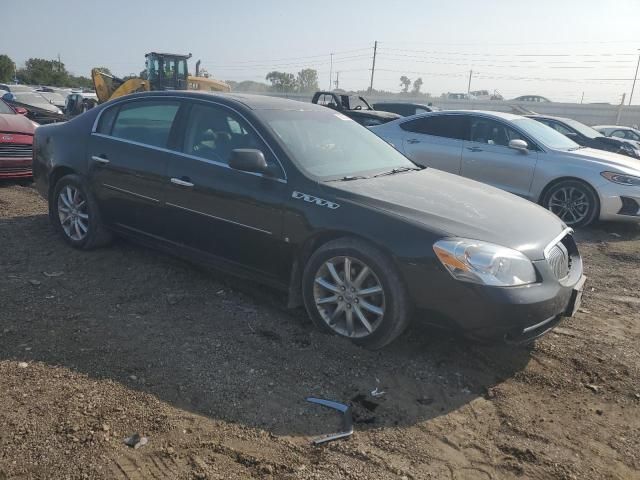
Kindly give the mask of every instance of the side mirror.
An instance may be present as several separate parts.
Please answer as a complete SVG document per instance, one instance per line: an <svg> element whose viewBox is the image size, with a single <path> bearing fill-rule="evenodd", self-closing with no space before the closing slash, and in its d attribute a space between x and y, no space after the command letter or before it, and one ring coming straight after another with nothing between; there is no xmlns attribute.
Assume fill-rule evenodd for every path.
<svg viewBox="0 0 640 480"><path fill-rule="evenodd" d="M528 151L528 146L527 142L521 139L512 139L514 140L510 140L508 146L513 149L517 150L523 153L527 153Z"/></svg>
<svg viewBox="0 0 640 480"><path fill-rule="evenodd" d="M234 169L247 172L266 174L269 174L268 164L262 151L255 149L234 149L231 154L231 157L229 162L229 166Z"/></svg>
<svg viewBox="0 0 640 480"><path fill-rule="evenodd" d="M26 115L28 114L28 110L26 109L27 108L15 106L14 109L16 113L22 115Z"/></svg>

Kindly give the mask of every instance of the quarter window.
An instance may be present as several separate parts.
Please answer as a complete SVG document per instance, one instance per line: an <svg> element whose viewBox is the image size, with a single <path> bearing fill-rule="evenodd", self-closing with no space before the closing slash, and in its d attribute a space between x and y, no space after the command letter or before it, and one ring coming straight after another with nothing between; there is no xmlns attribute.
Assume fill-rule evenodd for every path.
<svg viewBox="0 0 640 480"><path fill-rule="evenodd" d="M179 108L179 102L170 102L155 101L151 102L133 102L123 105L120 109L112 130L111 136L158 147L166 148L174 119Z"/></svg>
<svg viewBox="0 0 640 480"><path fill-rule="evenodd" d="M465 115L436 115L432 116L427 116L400 124L402 129L411 132L461 140L467 140L469 137L469 118Z"/></svg>

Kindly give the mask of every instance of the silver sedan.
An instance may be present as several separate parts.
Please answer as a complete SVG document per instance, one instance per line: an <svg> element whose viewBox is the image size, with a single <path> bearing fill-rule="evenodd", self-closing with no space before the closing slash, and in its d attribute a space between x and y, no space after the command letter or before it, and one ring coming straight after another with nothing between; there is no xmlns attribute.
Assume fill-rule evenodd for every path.
<svg viewBox="0 0 640 480"><path fill-rule="evenodd" d="M587 225L598 219L640 222L640 161L614 153L582 147L553 129L534 120L507 113L478 111L435 112L407 117L371 128L376 133L416 163L453 173L492 185L537 203L557 214L567 225L575 227Z"/></svg>

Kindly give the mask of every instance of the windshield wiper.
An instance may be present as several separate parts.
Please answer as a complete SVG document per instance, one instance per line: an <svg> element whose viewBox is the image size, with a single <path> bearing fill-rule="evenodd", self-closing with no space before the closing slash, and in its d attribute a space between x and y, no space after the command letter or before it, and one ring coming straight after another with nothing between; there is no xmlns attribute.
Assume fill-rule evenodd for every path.
<svg viewBox="0 0 640 480"><path fill-rule="evenodd" d="M354 176L348 175L341 178L330 180L327 181L329 182L342 181L349 181L365 179L370 178L366 176Z"/></svg>
<svg viewBox="0 0 640 480"><path fill-rule="evenodd" d="M410 171L416 171L421 169L414 167L398 167L400 168L395 168L389 171L384 172L374 175L374 177L378 177L396 174L399 173Z"/></svg>

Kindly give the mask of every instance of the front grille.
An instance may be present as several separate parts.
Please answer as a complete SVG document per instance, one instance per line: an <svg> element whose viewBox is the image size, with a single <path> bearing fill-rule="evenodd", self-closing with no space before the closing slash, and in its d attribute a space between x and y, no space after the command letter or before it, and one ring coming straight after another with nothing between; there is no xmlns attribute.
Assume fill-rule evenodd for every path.
<svg viewBox="0 0 640 480"><path fill-rule="evenodd" d="M32 158L32 145L28 144L0 144L0 158Z"/></svg>
<svg viewBox="0 0 640 480"><path fill-rule="evenodd" d="M552 247L548 254L547 260L554 274L557 279L562 279L568 276L570 268L570 259L569 254L565 246L561 242Z"/></svg>
<svg viewBox="0 0 640 480"><path fill-rule="evenodd" d="M10 167L4 167L0 165L0 174L17 173L26 173L31 172L31 168L30 166Z"/></svg>

